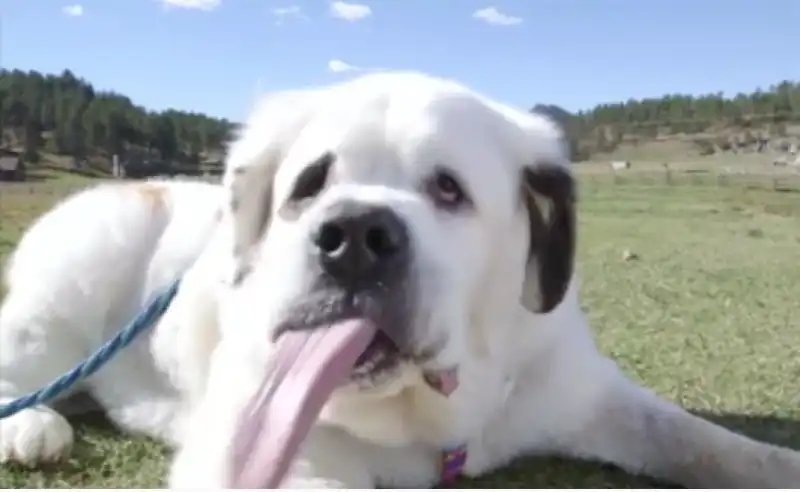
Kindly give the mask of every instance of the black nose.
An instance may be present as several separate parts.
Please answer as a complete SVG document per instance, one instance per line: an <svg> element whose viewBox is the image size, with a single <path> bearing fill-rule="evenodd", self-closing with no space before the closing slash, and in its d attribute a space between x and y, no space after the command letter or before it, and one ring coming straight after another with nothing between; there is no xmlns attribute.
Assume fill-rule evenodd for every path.
<svg viewBox="0 0 800 492"><path fill-rule="evenodd" d="M328 211L327 218L317 228L312 239L318 250L319 261L324 270L338 281L350 285L365 282L390 281L391 277L401 275L407 266L410 246L408 233L405 223L397 214L387 207L348 202L338 204Z"/></svg>

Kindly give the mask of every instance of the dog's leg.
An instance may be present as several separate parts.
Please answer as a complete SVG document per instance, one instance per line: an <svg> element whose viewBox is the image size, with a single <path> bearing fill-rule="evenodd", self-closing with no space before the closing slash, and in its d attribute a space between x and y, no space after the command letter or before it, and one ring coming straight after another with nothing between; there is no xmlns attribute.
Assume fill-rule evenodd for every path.
<svg viewBox="0 0 800 492"><path fill-rule="evenodd" d="M497 460L507 460L521 453L554 454L611 463L631 473L647 475L694 488L800 488L800 452L758 442L728 430L694 415L626 378L612 361L585 354L584 360L564 358L573 361L573 370L554 371L564 377L544 378L539 387L522 388L511 400L503 418L487 436L487 455L494 458L493 466L503 465Z"/></svg>
<svg viewBox="0 0 800 492"><path fill-rule="evenodd" d="M169 487L179 489L215 489L228 487L232 451L230 447L239 415L249 396L258 387L258 381L252 378L259 372L243 366L246 355L236 350L228 350L223 341L212 356L206 393L192 412L187 423L185 438L181 441L170 470ZM281 487L288 488L373 488L374 482L367 469L366 461L352 438L335 429L314 428L304 443L301 453Z"/></svg>
<svg viewBox="0 0 800 492"><path fill-rule="evenodd" d="M69 369L84 357L84 348L68 327L60 325L59 318L44 299L11 289L0 309L0 405L6 404L18 397L39 389ZM65 418L49 406L37 405L0 421L0 463L15 462L30 465L57 460L67 452L73 443L73 430Z"/></svg>
<svg viewBox="0 0 800 492"><path fill-rule="evenodd" d="M119 356L91 381L90 388L96 399L101 402L111 420L121 428L165 440L171 444L178 444L185 429L186 419L184 410L192 408L203 398L208 378L209 360L218 341L216 298L213 290L215 277L209 267L214 265L209 254L201 254L197 261L184 273L179 290L169 308L152 328L152 334L145 344L135 344ZM124 387L119 385L120 380L126 380Z"/></svg>
<svg viewBox="0 0 800 492"><path fill-rule="evenodd" d="M165 376L153 368L145 353L137 353L128 348L128 352L118 355L116 359L103 368L99 378L94 378L88 383L90 393L101 405L112 422L124 431L146 435L174 445L179 441L183 428L183 423L180 400L178 393L163 383Z"/></svg>
<svg viewBox="0 0 800 492"><path fill-rule="evenodd" d="M209 360L217 341L215 299L198 279L200 270L193 268L186 272L177 295L166 312L151 329L153 333L146 342L129 347L91 380L90 388L94 397L102 404L111 420L118 426L126 430L165 440L171 444L179 444L186 423L184 408L190 408L203 395ZM124 387L119 384L120 380L126 381Z"/></svg>
<svg viewBox="0 0 800 492"><path fill-rule="evenodd" d="M755 441L696 416L641 387L619 374L599 395L592 407L592 412L569 446L576 455L613 463L630 472L647 474L686 486L700 488L800 488L800 453L789 449Z"/></svg>

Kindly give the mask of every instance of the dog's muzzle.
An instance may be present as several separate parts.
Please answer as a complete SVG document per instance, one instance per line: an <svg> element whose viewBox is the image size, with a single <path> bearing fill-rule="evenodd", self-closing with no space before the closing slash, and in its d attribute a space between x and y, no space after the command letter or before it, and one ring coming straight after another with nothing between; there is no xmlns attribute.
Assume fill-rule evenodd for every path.
<svg viewBox="0 0 800 492"><path fill-rule="evenodd" d="M239 488L273 488L279 486L301 444L325 403L338 387L354 382L374 381L391 375L413 348L412 319L408 290L413 251L408 227L401 217L388 207L345 201L328 208L309 236L311 261L318 265L315 283L299 304L291 308L280 329L275 330L273 349L261 384L242 411L232 445L232 472L229 485ZM451 370L424 376L431 388L447 397L457 386L457 377Z"/></svg>
<svg viewBox="0 0 800 492"><path fill-rule="evenodd" d="M348 200L334 204L323 213L322 218L310 235L312 254L319 266L322 286L330 293L327 301L331 303L332 311L340 311L340 318L361 317L372 320L379 328L373 340L356 362L353 374L354 381L374 383L375 375L386 375L388 370L396 366L404 354L412 350L411 318L407 277L409 273L412 254L408 227L401 217L389 207L362 203Z"/></svg>

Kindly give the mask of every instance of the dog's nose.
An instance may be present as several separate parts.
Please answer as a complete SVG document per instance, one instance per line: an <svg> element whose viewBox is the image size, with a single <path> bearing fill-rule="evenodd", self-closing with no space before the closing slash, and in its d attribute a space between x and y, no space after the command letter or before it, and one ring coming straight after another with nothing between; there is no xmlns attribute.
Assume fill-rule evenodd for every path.
<svg viewBox="0 0 800 492"><path fill-rule="evenodd" d="M318 250L320 264L327 273L339 281L348 284L386 280L407 265L410 247L409 234L405 223L395 212L386 207L347 202L339 204L327 212L327 218L317 228L313 237L313 241Z"/></svg>

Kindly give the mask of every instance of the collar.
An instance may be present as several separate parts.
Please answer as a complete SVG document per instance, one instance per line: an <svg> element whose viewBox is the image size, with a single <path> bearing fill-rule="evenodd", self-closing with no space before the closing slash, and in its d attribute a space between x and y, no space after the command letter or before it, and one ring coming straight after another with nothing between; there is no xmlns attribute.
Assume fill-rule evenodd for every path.
<svg viewBox="0 0 800 492"><path fill-rule="evenodd" d="M459 446L451 448L446 448L442 453L441 476L441 481L447 483L452 482L462 474L467 458L467 445L464 444Z"/></svg>
<svg viewBox="0 0 800 492"><path fill-rule="evenodd" d="M462 474L467 460L467 445L463 444L458 446L449 448L445 448L442 452L441 474L440 476L441 482L446 483L452 482ZM513 378L507 378L505 381L504 396L504 400L507 400L513 392L515 386Z"/></svg>

